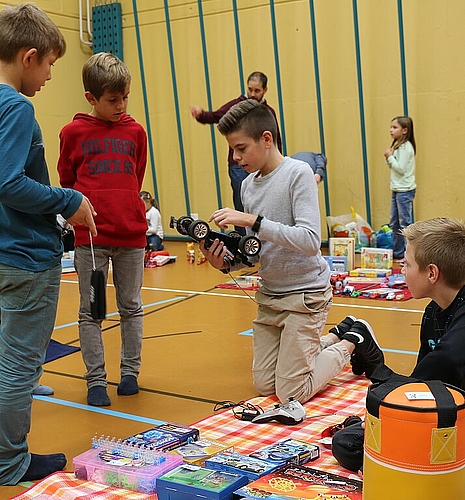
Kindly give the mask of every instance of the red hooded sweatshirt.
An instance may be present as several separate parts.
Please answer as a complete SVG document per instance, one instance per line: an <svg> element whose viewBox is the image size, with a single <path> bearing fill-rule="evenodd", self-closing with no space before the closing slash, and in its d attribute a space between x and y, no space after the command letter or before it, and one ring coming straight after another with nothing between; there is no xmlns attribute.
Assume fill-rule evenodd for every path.
<svg viewBox="0 0 465 500"><path fill-rule="evenodd" d="M96 245L145 248L147 224L144 204L139 195L145 173L147 153L147 138L145 130L131 117L124 114L118 122L108 122L83 113L79 113L60 131L60 157L58 161L58 170L61 186L76 189L88 197L97 213L95 219L98 235L92 242ZM75 245L90 244L88 228L78 224L75 228Z"/></svg>

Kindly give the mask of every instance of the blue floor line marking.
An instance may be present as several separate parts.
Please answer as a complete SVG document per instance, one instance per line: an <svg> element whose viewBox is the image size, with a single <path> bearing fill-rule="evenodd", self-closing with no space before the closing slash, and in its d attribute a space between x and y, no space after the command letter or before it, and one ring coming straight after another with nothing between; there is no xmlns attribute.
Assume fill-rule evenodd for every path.
<svg viewBox="0 0 465 500"><path fill-rule="evenodd" d="M145 309L149 307L152 307L176 301L182 300L186 297L175 297L177 298L167 299L165 300L143 305L142 308ZM74 321L76 322L73 322L57 326L55 326L54 330L57 330L77 325L79 321ZM113 312L111 313L106 314L106 317L110 317L115 316L120 314L117 312Z"/></svg>
<svg viewBox="0 0 465 500"><path fill-rule="evenodd" d="M417 357L418 353L413 351L401 350L385 348L381 348L382 351L385 352L398 354L413 355ZM252 329L241 332L239 332L239 335L248 336L253 336L253 331Z"/></svg>
<svg viewBox="0 0 465 500"><path fill-rule="evenodd" d="M391 353L400 354L412 355L417 356L418 354L418 352L409 351L403 350L392 349L386 348L381 348L382 351Z"/></svg>
<svg viewBox="0 0 465 500"><path fill-rule="evenodd" d="M239 335L249 336L253 336L253 331L254 330L250 329L239 333Z"/></svg>
<svg viewBox="0 0 465 500"><path fill-rule="evenodd" d="M40 400L48 403L52 403L73 408L92 412L114 417L145 423L152 425L157 425L165 423L165 421L134 415L129 414L92 406L72 402L60 399L50 397L46 396L34 396L34 399Z"/></svg>

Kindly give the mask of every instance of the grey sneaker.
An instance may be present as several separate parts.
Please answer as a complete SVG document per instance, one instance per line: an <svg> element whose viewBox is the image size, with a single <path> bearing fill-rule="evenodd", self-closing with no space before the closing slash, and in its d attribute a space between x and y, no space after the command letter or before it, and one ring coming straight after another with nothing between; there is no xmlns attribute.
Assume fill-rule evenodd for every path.
<svg viewBox="0 0 465 500"><path fill-rule="evenodd" d="M337 325L329 329L329 333L332 333L336 335L340 339L342 339L343 335L348 332L356 320L357 319L353 316L348 316Z"/></svg>
<svg viewBox="0 0 465 500"><path fill-rule="evenodd" d="M364 373L368 379L378 365L384 364L384 356L377 342L371 326L368 322L359 319L355 321L349 331L341 337L343 340L347 340L355 345L355 349L351 357L352 372L358 376Z"/></svg>
<svg viewBox="0 0 465 500"><path fill-rule="evenodd" d="M54 389L46 385L38 384L34 387L33 391L33 395L37 395L46 396L54 395Z"/></svg>

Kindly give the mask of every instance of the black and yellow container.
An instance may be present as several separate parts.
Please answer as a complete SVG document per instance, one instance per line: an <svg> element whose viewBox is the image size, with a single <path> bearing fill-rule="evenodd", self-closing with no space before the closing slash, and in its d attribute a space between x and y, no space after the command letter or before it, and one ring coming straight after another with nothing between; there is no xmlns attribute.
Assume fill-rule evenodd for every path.
<svg viewBox="0 0 465 500"><path fill-rule="evenodd" d="M447 385L439 381L412 382L406 377L397 376L387 382L370 387L367 396L367 410L365 424L364 469L363 500L428 500L438 499L465 500L465 392L455 387Z"/></svg>

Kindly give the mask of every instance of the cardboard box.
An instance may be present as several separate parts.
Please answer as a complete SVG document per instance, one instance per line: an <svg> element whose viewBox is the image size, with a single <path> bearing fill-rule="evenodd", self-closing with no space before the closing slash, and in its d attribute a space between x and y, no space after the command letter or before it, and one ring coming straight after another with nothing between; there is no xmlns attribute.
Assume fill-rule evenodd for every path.
<svg viewBox="0 0 465 500"><path fill-rule="evenodd" d="M391 270L393 266L393 249L374 248L368 247L363 247L360 251L361 255L360 257L361 261L360 268L371 269Z"/></svg>
<svg viewBox="0 0 465 500"><path fill-rule="evenodd" d="M207 468L190 464L184 464L157 478L156 483L157 495L159 500L231 500L233 492L240 488L248 483L248 478L243 475L239 475Z"/></svg>
<svg viewBox="0 0 465 500"><path fill-rule="evenodd" d="M353 269L355 264L355 239L347 237L348 238L329 238L329 255L331 256L346 257L346 271L349 271Z"/></svg>
<svg viewBox="0 0 465 500"><path fill-rule="evenodd" d="M125 439L125 442L153 449L164 451L168 451L178 447L191 441L196 441L199 437L199 431L198 429L180 424L165 422L140 433L136 434Z"/></svg>
<svg viewBox="0 0 465 500"><path fill-rule="evenodd" d="M290 438L276 442L275 444L264 447L249 454L249 456L270 462L279 465L283 465L288 463L303 464L309 461L319 458L319 449L318 445L308 443L300 440Z"/></svg>
<svg viewBox="0 0 465 500"><path fill-rule="evenodd" d="M246 475L249 480L254 480L275 470L279 465L249 456L233 452L225 452L211 457L206 460L205 465L207 468L224 471L232 473Z"/></svg>

